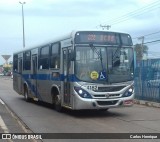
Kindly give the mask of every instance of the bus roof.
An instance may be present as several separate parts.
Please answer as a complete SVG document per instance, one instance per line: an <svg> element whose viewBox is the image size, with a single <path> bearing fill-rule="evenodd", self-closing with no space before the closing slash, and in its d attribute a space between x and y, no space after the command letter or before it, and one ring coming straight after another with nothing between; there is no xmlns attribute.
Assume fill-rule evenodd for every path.
<svg viewBox="0 0 160 142"><path fill-rule="evenodd" d="M97 30L94 29L94 30L89 29L91 30L86 29L88 30L74 30L69 34L64 35L66 36L62 36L54 39L53 41L53 39L46 41L48 42L43 42L39 44L34 45L27 47L26 47L23 49L17 51L12 54L15 54L20 53L26 51L40 47L50 44L60 41L74 37L77 32L86 32L84 31L89 32L107 32L116 33L123 34L127 34L129 33L111 31Z"/></svg>

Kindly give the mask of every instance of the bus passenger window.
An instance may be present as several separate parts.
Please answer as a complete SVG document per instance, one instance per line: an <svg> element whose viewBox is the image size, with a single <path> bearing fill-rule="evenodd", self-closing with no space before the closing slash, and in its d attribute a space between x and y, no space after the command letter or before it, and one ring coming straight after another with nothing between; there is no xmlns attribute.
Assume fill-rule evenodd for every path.
<svg viewBox="0 0 160 142"><path fill-rule="evenodd" d="M24 52L24 53L23 57L24 55L23 64L23 70L30 70L31 68L31 52L29 51Z"/></svg>
<svg viewBox="0 0 160 142"><path fill-rule="evenodd" d="M49 46L44 46L46 47L42 47L40 50L40 57L38 62L39 64L39 69L49 69Z"/></svg>
<svg viewBox="0 0 160 142"><path fill-rule="evenodd" d="M13 70L16 71L18 70L18 55L14 55L13 60Z"/></svg>
<svg viewBox="0 0 160 142"><path fill-rule="evenodd" d="M60 68L60 44L58 43L54 43L52 46L51 51L52 49L51 53L50 64L50 68L55 68L56 69Z"/></svg>

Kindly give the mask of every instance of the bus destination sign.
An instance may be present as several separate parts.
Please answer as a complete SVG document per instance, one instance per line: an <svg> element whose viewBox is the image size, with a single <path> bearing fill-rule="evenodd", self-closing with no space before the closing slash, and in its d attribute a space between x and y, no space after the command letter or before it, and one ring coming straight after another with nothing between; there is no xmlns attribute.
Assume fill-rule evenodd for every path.
<svg viewBox="0 0 160 142"><path fill-rule="evenodd" d="M103 43L103 44L105 43L112 44L110 43L115 44L117 43L117 38L115 34L106 32L77 32L76 35L76 39L75 37L76 43L91 43L89 42L97 43Z"/></svg>
<svg viewBox="0 0 160 142"><path fill-rule="evenodd" d="M121 43L122 42L123 45L132 45L131 42L132 44L131 38L128 34L124 34L109 32L91 32L87 31L85 32L77 32L75 36L75 43L80 44L86 44L90 43L101 44L107 44L116 45ZM121 42L120 41L120 36L121 38Z"/></svg>

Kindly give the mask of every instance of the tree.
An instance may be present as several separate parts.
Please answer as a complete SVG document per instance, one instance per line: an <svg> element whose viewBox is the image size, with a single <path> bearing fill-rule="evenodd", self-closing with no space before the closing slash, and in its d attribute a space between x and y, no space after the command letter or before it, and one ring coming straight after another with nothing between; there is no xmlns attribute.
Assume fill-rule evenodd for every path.
<svg viewBox="0 0 160 142"><path fill-rule="evenodd" d="M134 46L134 50L136 53L136 59L138 60L142 60L143 55L144 53L147 54L148 52L148 46L144 45L143 44L143 48L141 44L137 44L135 45ZM143 51L142 52L142 50L143 50Z"/></svg>
<svg viewBox="0 0 160 142"><path fill-rule="evenodd" d="M2 67L4 68L4 72L8 72L11 71L11 67Z"/></svg>

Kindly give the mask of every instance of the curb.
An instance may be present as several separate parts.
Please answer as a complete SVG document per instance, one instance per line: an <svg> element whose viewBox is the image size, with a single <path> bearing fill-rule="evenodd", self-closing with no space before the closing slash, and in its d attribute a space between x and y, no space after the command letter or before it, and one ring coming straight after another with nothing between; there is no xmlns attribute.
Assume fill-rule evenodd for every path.
<svg viewBox="0 0 160 142"><path fill-rule="evenodd" d="M23 122L11 108L4 102L2 102L4 101L0 99L0 102L5 108L10 115L10 117L11 117L17 122L20 127L24 132L24 134L27 133L25 134L30 133L34 134L34 132ZM28 141L33 142L44 142L42 140L36 139L31 139ZM11 131L10 133L15 133ZM13 141L8 141L11 142Z"/></svg>
<svg viewBox="0 0 160 142"><path fill-rule="evenodd" d="M147 101L143 100L134 100L134 103L137 104L144 105L149 107L153 107L160 108L160 103Z"/></svg>
<svg viewBox="0 0 160 142"><path fill-rule="evenodd" d="M33 133L27 125L17 116L15 112L13 112L11 108L6 104L5 103L3 104L6 109L14 120L16 120L17 123L21 126L22 130L26 133Z"/></svg>

